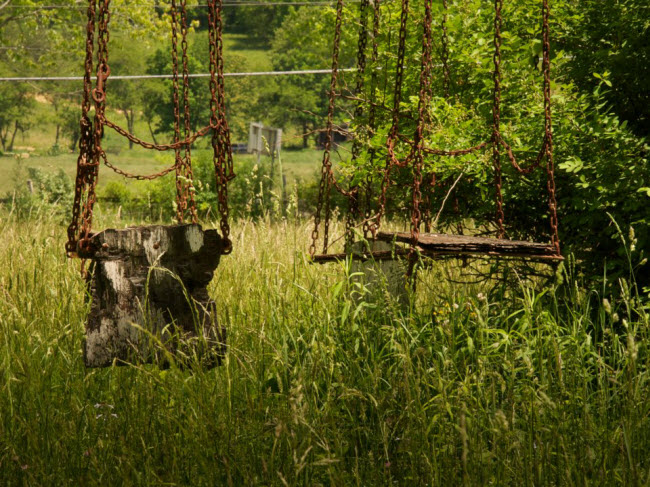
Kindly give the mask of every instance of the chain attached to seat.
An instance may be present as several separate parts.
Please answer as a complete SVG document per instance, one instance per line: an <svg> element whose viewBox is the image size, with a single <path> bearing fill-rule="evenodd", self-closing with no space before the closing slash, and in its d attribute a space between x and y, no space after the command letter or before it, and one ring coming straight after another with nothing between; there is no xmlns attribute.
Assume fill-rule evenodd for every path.
<svg viewBox="0 0 650 487"><path fill-rule="evenodd" d="M124 177L142 180L152 180L176 171L176 190L177 220L181 223L188 219L195 224L198 220L195 201L191 160L191 145L199 138L211 131L222 237L229 242L229 216L227 184L234 176L233 164L229 131L225 113L225 94L223 70L223 47L221 14L222 0L208 0L210 71L210 105L211 113L210 124L191 134L189 70L187 48L188 22L186 0L171 0L172 77L174 120L174 141L170 144L152 144L142 140L106 118L106 89L111 70L108 61L109 45L110 0L88 0L86 35L86 50L80 138L72 217L67 233L68 240L65 246L68 256L90 255L90 241L98 172L101 162ZM117 167L109 161L102 147L102 139L106 125L130 141L147 149L162 151L175 150L175 164L156 173L147 175L133 174ZM97 62L95 88L92 83L95 28L97 36ZM179 86L178 34L180 28L182 63L182 93ZM95 109L94 118L91 123L89 116L91 99ZM183 110L181 115L180 102L182 96ZM228 245L225 253L229 253L232 247Z"/></svg>

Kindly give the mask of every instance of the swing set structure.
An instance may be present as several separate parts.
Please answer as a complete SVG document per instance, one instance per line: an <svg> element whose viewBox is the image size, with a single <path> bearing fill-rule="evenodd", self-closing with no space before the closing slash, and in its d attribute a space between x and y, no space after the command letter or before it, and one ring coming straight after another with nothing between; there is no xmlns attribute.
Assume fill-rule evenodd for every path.
<svg viewBox="0 0 650 487"><path fill-rule="evenodd" d="M424 0L424 10L417 114L414 132L406 135L399 129L404 116L399 112L402 100L409 12L409 0L401 0L400 24L398 33L396 67L392 81L394 88L392 108L379 105L376 99L380 0L363 0L360 5L356 81L352 98L358 101L353 116L358 119L367 111L367 129L371 137L377 130L377 109L382 108L392 113L392 120L383 151L371 146L364 155L371 161L384 157L385 163L377 184L371 173L363 184L343 184L336 179L331 159L336 106L340 47L344 0L337 0L326 132L326 144L322 164L317 210L315 215L310 254L314 262L323 263L346 259L355 240L355 228L362 226L364 238L369 241L381 241L408 244L410 248L388 250L353 252L360 259L386 260L405 255L412 257L416 254L430 258L476 255L550 261L561 260L554 173L551 103L549 0L542 0L542 62L544 110L544 133L537 157L527 165L518 161L501 131L502 31L502 0L494 0L493 98L491 132L484 141L468 148L444 150L428 146L429 106L432 99L433 27L432 0ZM430 209L421 191L427 177L430 187L436 187L436 174L425 174L425 157L458 157L491 149L496 211L496 238L475 236L421 233L422 225L427 233L431 228ZM530 174L544 163L550 227L550 244L505 239L502 162L503 155L520 175ZM400 169L411 169L410 232L380 232L382 221L386 215L387 191L394 185L393 174ZM328 253L331 246L329 232L331 217L332 187L348 200L345 230L346 253ZM444 0L440 31L443 95L449 103L451 83L447 29L448 1ZM351 148L352 166L364 152L361 141L356 137ZM369 96L364 100L364 84L368 73L370 78ZM323 218L322 253L316 254ZM367 66L367 40L373 40L370 52L370 71ZM368 28L368 10L372 5L372 29ZM380 189L375 197L376 185Z"/></svg>
<svg viewBox="0 0 650 487"><path fill-rule="evenodd" d="M229 130L225 110L225 100L221 0L206 0L208 19L210 120L206 126L192 133L187 46L188 24L186 0L170 0L174 140L167 144L147 143L107 118L111 0L88 0L85 65L75 192L66 250L69 256L93 261L87 274L82 262L82 273L87 277L92 303L86 325L85 362L88 367L107 366L117 362L152 361L161 349L151 345L151 336L164 345L165 353L179 354L186 359L194 357L209 366L220 363L225 351L225 329L216 322L216 305L206 290L222 255L231 253L228 198L228 183L234 176ZM351 251L357 226L362 226L367 241L409 244L410 248L362 251L360 258L381 260L420 255L427 257L481 255L554 261L561 260L555 193L550 85L549 0L542 0L544 136L537 158L525 167L519 163L501 131L501 86L502 0L495 0L492 129L488 139L472 147L445 151L427 146L433 70L432 0L425 0L417 114L414 133L406 134L400 129L409 9L409 0L401 0L401 8L392 109L381 106L374 99L378 81L377 63L380 20L380 0L361 0L354 96L356 120L367 115L369 134L378 130L378 107L391 112L391 123L384 149L369 148L366 155L359 136L352 143L352 165L363 155L371 160L386 159L381 174L368 174L364 184L341 184L335 177L331 158L333 143L344 0L337 0L325 145L310 254L314 263L345 259ZM497 238L420 233L422 224L427 233L431 228L430 211L421 191L425 176L435 185L436 174L425 175L425 157L455 157L491 149L496 203ZM102 164L128 179L153 180L175 172L177 225L155 225L93 232L92 225L99 169ZM501 160L504 154L519 174L529 174L545 162L551 243L547 244L505 239ZM219 215L219 230L203 230L198 222L192 179L191 145L202 136L211 136ZM101 144L107 128L148 150L175 151L174 163L156 174L132 174L112 164ZM397 170L411 170L410 232L382 232L381 225L386 218L387 194ZM348 199L345 235L347 254L330 254L329 228L332 217L332 187ZM441 35L444 97L450 99L450 78L447 26L448 0L444 0ZM321 219L323 217L323 253L317 256ZM367 76L370 80L370 104L363 99ZM369 70L367 60L368 41L372 39ZM369 29L369 10L372 5L372 24Z"/></svg>
<svg viewBox="0 0 650 487"><path fill-rule="evenodd" d="M83 98L81 108L79 152L72 217L68 230L67 252L70 257L92 258L97 250L93 245L92 221L99 167L103 164L125 178L140 180L154 180L175 171L176 189L176 216L178 223L198 223L192 178L191 145L202 136L211 135L220 221L221 236L224 241L223 255L231 252L228 198L228 183L234 176L229 127L225 115L225 97L223 67L223 41L222 37L221 0L207 0L208 21L209 57L210 123L192 134L191 130L190 97L187 44L188 25L186 0L171 0L171 43L174 126L174 141L168 144L153 144L138 138L106 117L107 85L110 76L109 45L110 0L89 0L87 13L86 46ZM106 126L144 149L175 152L174 164L154 174L143 175L130 173L112 164L101 145ZM179 74L179 61L178 56L179 30L182 73ZM90 105L94 106L94 118L90 118ZM97 46L97 62L94 61L95 39ZM92 72L96 72L94 86Z"/></svg>
<svg viewBox="0 0 650 487"><path fill-rule="evenodd" d="M216 304L206 291L222 255L231 253L228 198L228 183L234 176L229 129L225 113L221 0L206 0L208 17L210 117L209 124L192 134L187 44L188 24L186 0L171 0L171 45L174 128L174 140L168 144L149 143L138 138L109 119L106 114L108 81L110 77L109 50L111 8L109 0L88 0L84 83L75 193L66 249L69 256L82 258L82 273L88 280L91 305L87 319L84 358L87 367L100 367L118 363L161 361L167 364L170 353L184 364L199 363L204 367L218 366L225 352L225 329L216 321ZM107 229L96 233L91 230L98 174L101 163L124 177L139 180L152 180L175 172L177 225L153 225L123 229ZM203 230L198 222L192 179L191 146L197 139L207 135L211 136L221 230ZM175 152L174 164L154 174L132 174L112 164L101 144L106 127L146 149ZM89 272L84 271L87 258L92 261ZM91 121L91 107L95 110Z"/></svg>

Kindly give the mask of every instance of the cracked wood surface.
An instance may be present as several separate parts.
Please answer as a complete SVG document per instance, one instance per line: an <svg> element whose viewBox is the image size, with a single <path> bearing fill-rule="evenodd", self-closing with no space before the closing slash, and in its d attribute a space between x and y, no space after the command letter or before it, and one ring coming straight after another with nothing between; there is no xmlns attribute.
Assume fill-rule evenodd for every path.
<svg viewBox="0 0 650 487"><path fill-rule="evenodd" d="M216 303L208 295L207 288L219 263L224 242L216 230L203 230L199 224L185 224L168 226L156 225L106 230L92 236L92 245L94 249L89 285L92 303L86 325L84 352L86 367L110 366L114 360L121 362L136 362L164 361L170 352L180 363L190 363L197 357L202 366L218 365L225 352L225 329L218 324L216 318Z"/></svg>

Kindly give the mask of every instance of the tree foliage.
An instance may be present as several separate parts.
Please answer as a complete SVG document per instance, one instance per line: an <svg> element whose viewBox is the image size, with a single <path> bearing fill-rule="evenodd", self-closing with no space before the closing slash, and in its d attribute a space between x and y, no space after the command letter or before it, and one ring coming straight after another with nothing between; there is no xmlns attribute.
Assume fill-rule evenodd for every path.
<svg viewBox="0 0 650 487"><path fill-rule="evenodd" d="M623 62L633 52L626 47L633 37L639 41L647 33L646 20L640 11L631 12L632 2L603 2L608 12L623 12L632 23L630 32L621 34L621 18L604 19L601 14L597 31L581 18L595 18L596 3L558 0L552 3L552 91L557 193L559 201L560 237L565 253L574 253L586 264L582 267L589 276L599 276L605 264L610 275L625 276L634 268L641 277L650 273L641 272L650 243L650 220L647 215L650 181L647 144L631 131L625 117L634 119L636 131L643 128L643 114L633 107L647 104L628 104L628 100L646 97L644 67L634 71L646 54L645 45L632 63ZM427 146L440 149L462 149L490 140L492 117L493 28L494 14L492 3L476 0L466 2L450 1L448 15L451 98L444 100L439 56L432 76L433 97L428 110ZM534 159L543 141L543 104L541 58L541 0L526 0L519 2L505 2L503 13L502 109L501 130L520 162ZM453 197L458 200L456 213L447 205L441 213L441 227L470 218L478 225L490 225L494 218L494 182L489 150L455 158L427 157L426 170L437 174L438 184L429 194L434 215L443 205L452 182L460 178ZM525 177L515 171L504 156L504 192L507 232L510 237L546 239L549 233L546 175L542 168ZM417 117L423 10L423 2L411 2L401 105L400 133L412 138ZM378 186L385 163L385 145L392 118L390 110L378 110L379 121L376 131L368 130L366 118L353 120L353 127L367 152L357 161L348 160L340 170L341 176L360 183L370 174ZM366 76L366 97L385 106L393 106L399 2L390 2L382 7L382 31L379 38L379 62L370 68L379 71L376 91L369 92L370 70ZM398 216L410 212L412 170L408 168L394 171L395 184L389 188L389 200ZM576 39L591 39L595 36L619 40L620 50L585 54ZM434 53L441 54L440 26L443 2L434 2ZM309 36L298 48L306 56L323 44ZM621 245L621 232L633 227L634 239L625 238L628 248ZM411 148L406 144L398 144L398 155L403 158ZM607 76L603 68L606 64L611 67ZM650 285L650 278L640 279ZM372 152L381 156L369 158Z"/></svg>

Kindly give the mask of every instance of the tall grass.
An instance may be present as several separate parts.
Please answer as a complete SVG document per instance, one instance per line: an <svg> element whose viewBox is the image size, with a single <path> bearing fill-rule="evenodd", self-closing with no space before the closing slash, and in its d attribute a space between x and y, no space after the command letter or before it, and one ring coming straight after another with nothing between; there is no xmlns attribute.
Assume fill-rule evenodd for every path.
<svg viewBox="0 0 650 487"><path fill-rule="evenodd" d="M284 485L473 485L648 484L650 467L648 318L632 290L614 304L580 288L568 265L563 282L545 288L527 282L503 288L490 281L458 286L439 277L447 272L460 279L466 269L448 263L424 271L409 310L389 302L348 299L350 288L356 285L341 265L319 266L307 264L304 253L310 230L307 225L240 222L234 229L235 251L218 268L210 292L219 305L219 317L228 329L228 353L223 366L207 371L137 365L86 371L82 362L81 345L87 303L77 266L63 257L63 228L44 222L19 223L4 218L0 250L0 480L6 485L223 485L261 484Z"/></svg>

